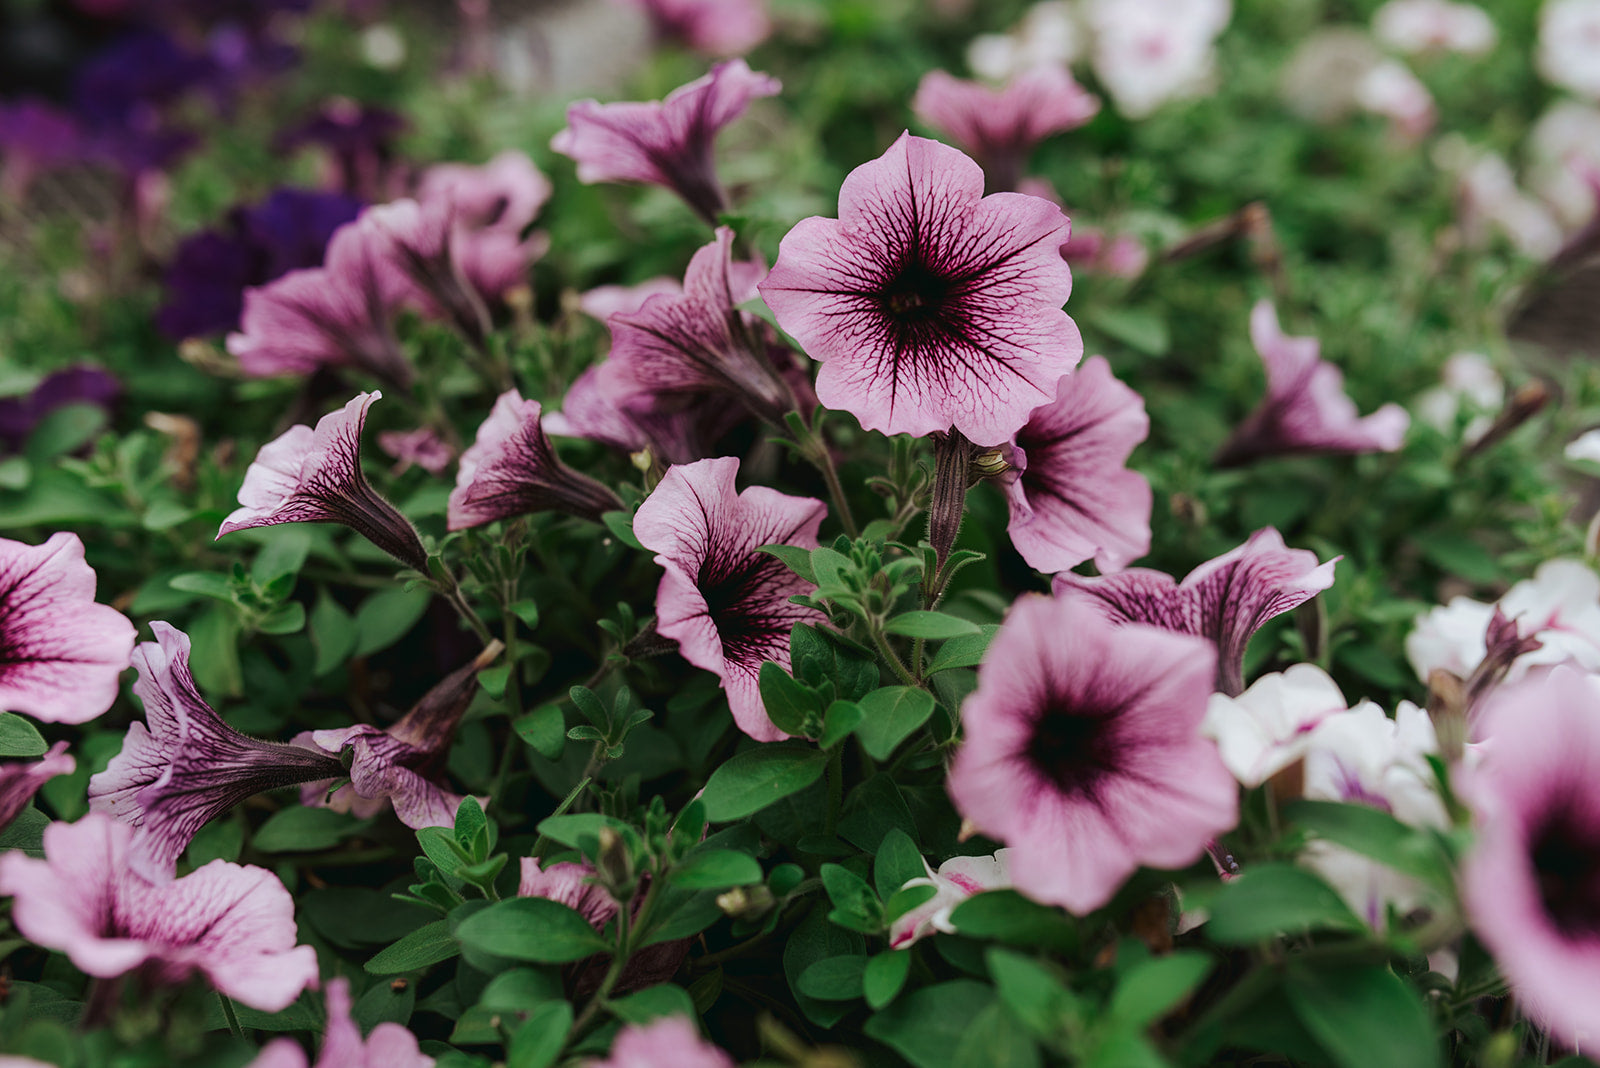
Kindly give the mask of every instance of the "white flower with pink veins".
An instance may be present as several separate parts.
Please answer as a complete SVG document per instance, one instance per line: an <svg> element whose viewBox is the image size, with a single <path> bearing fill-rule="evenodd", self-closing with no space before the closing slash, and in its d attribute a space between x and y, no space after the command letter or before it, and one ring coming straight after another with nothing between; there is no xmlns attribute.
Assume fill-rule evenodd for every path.
<svg viewBox="0 0 1600 1068"><path fill-rule="evenodd" d="M958 856L945 861L936 871L924 861L927 876L909 879L901 889L927 886L935 888L935 894L925 902L894 920L890 929L890 948L902 949L935 932L956 933L950 917L955 908L969 898L984 891L1006 888L1012 886L1008 863L1012 848L1001 848L991 856Z"/></svg>

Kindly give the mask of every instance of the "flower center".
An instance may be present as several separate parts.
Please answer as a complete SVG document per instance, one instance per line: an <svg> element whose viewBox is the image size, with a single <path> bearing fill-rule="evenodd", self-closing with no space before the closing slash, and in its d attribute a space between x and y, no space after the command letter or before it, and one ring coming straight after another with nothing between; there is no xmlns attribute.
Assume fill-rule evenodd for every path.
<svg viewBox="0 0 1600 1068"><path fill-rule="evenodd" d="M909 326L924 324L944 317L952 288L950 280L933 271L924 263L915 260L902 266L883 286L880 299L885 310L891 318Z"/></svg>
<svg viewBox="0 0 1600 1068"><path fill-rule="evenodd" d="M1098 792L1103 781L1117 770L1113 718L1100 710L1091 710L1058 700L1048 705L1036 721L1026 752L1027 759L1039 773L1066 794L1098 804Z"/></svg>
<svg viewBox="0 0 1600 1068"><path fill-rule="evenodd" d="M1531 839L1531 858L1545 912L1559 932L1568 937L1578 939L1600 938L1600 828L1581 825L1569 799L1548 815Z"/></svg>
<svg viewBox="0 0 1600 1068"><path fill-rule="evenodd" d="M780 645L786 648L789 622L780 608L775 611L771 591L782 577L785 568L776 559L753 553L741 560L718 561L714 555L703 564L696 583L706 602L708 614L716 627L725 657L728 661L759 664L763 659L772 658Z"/></svg>

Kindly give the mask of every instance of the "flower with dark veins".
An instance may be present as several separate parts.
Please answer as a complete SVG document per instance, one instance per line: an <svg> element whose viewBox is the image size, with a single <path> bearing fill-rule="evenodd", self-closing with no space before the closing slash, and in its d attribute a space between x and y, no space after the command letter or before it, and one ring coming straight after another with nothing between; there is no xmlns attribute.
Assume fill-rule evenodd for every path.
<svg viewBox="0 0 1600 1068"><path fill-rule="evenodd" d="M12 761L0 763L0 832L10 825L25 808L44 783L53 777L71 774L76 770L76 760L66 752L68 746L66 742L57 742L39 760L30 762Z"/></svg>

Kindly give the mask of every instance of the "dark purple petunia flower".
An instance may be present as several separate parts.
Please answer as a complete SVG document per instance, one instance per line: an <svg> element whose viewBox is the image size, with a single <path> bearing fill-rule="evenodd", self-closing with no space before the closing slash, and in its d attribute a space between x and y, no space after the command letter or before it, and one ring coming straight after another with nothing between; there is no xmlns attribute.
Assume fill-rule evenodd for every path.
<svg viewBox="0 0 1600 1068"><path fill-rule="evenodd" d="M337 97L327 102L314 114L280 133L276 141L278 150L288 152L305 147L316 147L326 152L332 164L331 185L347 194L374 201L384 199L386 172L395 155L395 143L408 126L405 119L394 111Z"/></svg>
<svg viewBox="0 0 1600 1068"><path fill-rule="evenodd" d="M1064 571L1053 579L1055 593L1082 595L1112 622L1149 624L1175 632L1206 637L1215 643L1218 650L1216 690L1232 698L1244 691L1243 658L1249 639L1267 620L1295 608L1332 585L1339 556L1320 565L1311 551L1288 549L1279 533L1270 527L1255 532L1245 544L1194 569L1180 583L1162 572L1137 567L1112 575L1091 578Z"/></svg>
<svg viewBox="0 0 1600 1068"><path fill-rule="evenodd" d="M74 116L52 105L36 99L23 99L15 103L0 103L0 195L17 204L23 200L36 177L52 169L81 158L85 149L83 131Z"/></svg>
<svg viewBox="0 0 1600 1068"><path fill-rule="evenodd" d="M175 124L170 112L176 103L193 94L205 91L220 99L231 87L208 56L189 50L170 35L155 29L146 29L125 36L90 60L80 71L74 93L75 110L85 123L88 154L130 174L167 167L199 141L193 133Z"/></svg>
<svg viewBox="0 0 1600 1068"><path fill-rule="evenodd" d="M25 762L17 761L0 763L0 830L4 830L22 811L45 782L56 776L70 774L76 769L76 760L66 752L68 746L66 742L57 742L37 761Z"/></svg>
<svg viewBox="0 0 1600 1068"><path fill-rule="evenodd" d="M91 365L79 365L52 372L45 376L31 392L24 396L0 398L0 454L20 452L33 431L45 417L60 407L76 404L86 404L110 410L122 392L121 383L108 371Z"/></svg>
<svg viewBox="0 0 1600 1068"><path fill-rule="evenodd" d="M159 620L151 624L157 642L140 643L132 658L140 676L132 688L145 707L146 724L134 723L129 728L121 752L88 783L90 810L106 813L140 830L129 852L130 865L140 876L153 881L171 880L177 858L202 826L256 793L345 774L338 758L299 746L261 741L245 736L226 724L200 695L189 668L190 640L186 634Z"/></svg>
<svg viewBox="0 0 1600 1068"><path fill-rule="evenodd" d="M1021 429L1034 409L1055 399L1058 384L1084 354L1081 336L1062 308L1071 290L1071 272L1059 253L1070 227L1054 203L1013 192L983 196L983 170L955 148L904 133L882 157L854 169L841 187L838 219L804 219L783 238L777 263L759 288L780 324L821 366L815 390L823 405L855 414L863 427L889 434L927 435L955 430L980 447L1005 444Z"/></svg>

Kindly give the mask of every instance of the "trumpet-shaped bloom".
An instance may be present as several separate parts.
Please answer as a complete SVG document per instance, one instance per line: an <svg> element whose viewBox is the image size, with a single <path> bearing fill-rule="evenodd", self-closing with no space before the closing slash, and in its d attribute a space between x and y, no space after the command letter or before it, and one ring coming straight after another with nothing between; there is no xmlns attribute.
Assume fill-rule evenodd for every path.
<svg viewBox="0 0 1600 1068"><path fill-rule="evenodd" d="M562 464L541 425L541 407L537 401L525 400L513 388L499 397L489 417L479 428L475 442L461 457L456 487L449 497L448 522L450 530L460 530L531 512L553 510L597 521L604 512L623 507L616 495L608 487Z"/></svg>
<svg viewBox="0 0 1600 1068"><path fill-rule="evenodd" d="M1003 847L991 856L958 856L945 861L936 871L924 860L926 876L908 880L900 889L928 886L934 888L935 895L923 904L906 912L892 923L889 933L890 947L896 949L905 948L935 932L956 933L957 929L950 921L951 914L957 906L975 894L1012 886L1007 860L1013 851Z"/></svg>
<svg viewBox="0 0 1600 1068"><path fill-rule="evenodd" d="M455 223L476 230L490 228L521 232L532 223L552 192L551 183L525 153L507 149L482 166L451 163L433 165L423 175L418 185L417 198L421 203L447 202L454 207Z"/></svg>
<svg viewBox="0 0 1600 1068"><path fill-rule="evenodd" d="M639 311L650 297L658 295L682 295L683 284L675 278L660 276L632 285L603 285L584 292L579 299L579 307L585 314L604 322L617 313L631 314Z"/></svg>
<svg viewBox="0 0 1600 1068"><path fill-rule="evenodd" d="M16 850L0 856L0 894L13 895L12 918L19 931L34 943L64 952L79 969L92 976L109 979L137 969L153 985L177 984L198 971L220 992L252 1008L274 1013L287 1007L319 975L314 949L296 945L293 898L272 871L216 860L181 879L166 884L152 884L128 868L133 829L102 814L91 813L75 824L53 823L44 832L45 860L33 859Z"/></svg>
<svg viewBox="0 0 1600 1068"><path fill-rule="evenodd" d="M711 56L730 56L741 55L758 45L770 35L772 26L764 0L623 0L647 12L658 36L681 42L696 51Z"/></svg>
<svg viewBox="0 0 1600 1068"><path fill-rule="evenodd" d="M1300 453L1354 453L1399 450L1409 424L1409 415L1397 404L1387 404L1363 418L1343 389L1343 375L1337 367L1319 358L1320 343L1315 337L1289 337L1282 333L1272 303L1263 299L1253 307L1250 325L1251 339L1267 370L1267 393L1261 404L1235 431L1216 456L1216 463L1223 466L1245 464L1264 457Z"/></svg>
<svg viewBox="0 0 1600 1068"><path fill-rule="evenodd" d="M325 986L327 1020L320 1053L311 1068L432 1068L434 1059L421 1053L415 1036L401 1024L381 1022L364 1039L358 1024L351 1017L352 1004L348 980L342 977L328 980ZM300 1045L290 1038L280 1037L270 1042L246 1068L307 1068L310 1063Z"/></svg>
<svg viewBox="0 0 1600 1068"><path fill-rule="evenodd" d="M141 643L132 656L140 676L132 688L145 707L147 724L130 724L122 749L103 771L91 777L88 788L89 806L140 830L128 852L129 863L140 876L151 881L171 880L177 858L201 826L256 793L344 773L337 759L293 746L254 740L228 726L199 694L188 664L190 641L186 634L159 620L150 625L158 641Z"/></svg>
<svg viewBox="0 0 1600 1068"><path fill-rule="evenodd" d="M1314 730L1330 716L1347 711L1348 703L1336 684L1322 669L1310 664L1297 664L1283 672L1264 675L1237 697L1213 693L1209 702L1202 732L1216 740L1222 760L1243 786L1256 787L1306 755Z"/></svg>
<svg viewBox="0 0 1600 1068"><path fill-rule="evenodd" d="M239 493L240 507L223 520L217 538L238 530L294 522L333 522L348 526L404 564L425 571L428 559L416 532L408 520L378 494L365 479L360 466L360 443L368 409L382 394L376 391L357 395L341 409L323 416L314 429L300 423L263 447L247 471Z"/></svg>
<svg viewBox="0 0 1600 1068"><path fill-rule="evenodd" d="M29 762L0 762L0 831L9 825L22 811L45 782L58 775L71 774L76 768L76 760L66 753L67 742L58 742L48 750L40 760Z"/></svg>
<svg viewBox="0 0 1600 1068"><path fill-rule="evenodd" d="M1491 952L1520 1000L1565 1043L1575 1045L1600 1033L1600 1006L1593 994L1600 986L1600 693L1593 678L1563 667L1500 690L1488 702L1484 718L1487 750L1481 763L1465 775L1462 787L1481 817L1477 841L1463 864L1461 884L1469 922Z"/></svg>
<svg viewBox="0 0 1600 1068"><path fill-rule="evenodd" d="M1008 531L1016 548L1030 566L1048 573L1064 571L1094 556L1102 571L1117 570L1149 551L1152 495L1147 479L1123 466L1136 445L1146 437L1149 423L1139 394L1113 378L1107 361L1098 355L1061 380L1055 402L1036 408L1015 440L1011 461L1015 473L1005 477L1005 490L1010 509Z"/></svg>
<svg viewBox="0 0 1600 1068"><path fill-rule="evenodd" d="M693 1022L684 1016L666 1016L644 1024L629 1025L619 1032L606 1059L590 1061L588 1068L736 1068L735 1061L722 1050L701 1038Z"/></svg>
<svg viewBox="0 0 1600 1068"><path fill-rule="evenodd" d="M1091 601L1112 622L1150 624L1172 631L1210 638L1219 649L1217 690L1232 697L1243 692L1243 654L1250 638L1266 621L1301 604L1332 585L1338 557L1320 565L1311 551L1288 549L1275 529L1265 528L1253 534L1245 544L1192 570L1180 583L1164 573L1148 569L1130 569L1119 574L1092 578L1066 572L1055 576L1054 587L1057 594L1074 591L1090 595Z"/></svg>
<svg viewBox="0 0 1600 1068"><path fill-rule="evenodd" d="M660 185L675 192L712 225L728 206L715 171L713 151L716 134L745 111L752 99L776 95L781 83L766 74L753 72L741 58L715 65L708 74L679 88L659 102L601 104L593 100L578 101L568 108L568 126L552 140L552 148L576 161L578 177L583 183L628 182Z"/></svg>
<svg viewBox="0 0 1600 1068"><path fill-rule="evenodd" d="M601 372L602 364L588 368L572 383L563 401L563 411L545 414L542 423L549 434L594 440L630 454L649 447L657 459L669 464L684 464L703 459L715 451L714 443L742 419L744 411L726 403L722 396L707 396L682 404L667 404L664 399L632 396L625 405L608 386Z"/></svg>
<svg viewBox="0 0 1600 1068"><path fill-rule="evenodd" d="M1033 409L1055 399L1058 382L1082 358L1082 339L1063 309L1072 277L1058 250L1068 237L1067 218L1047 200L1009 192L983 197L983 174L977 164L956 149L905 133L882 157L852 170L840 192L839 219L804 219L783 238L777 263L759 288L780 323L822 365L815 388L823 405L852 412L866 429L918 435L957 430L979 446L1003 445L1023 427Z"/></svg>
<svg viewBox="0 0 1600 1068"><path fill-rule="evenodd" d="M1012 78L1003 89L996 90L981 83L958 79L940 69L924 74L912 104L914 114L981 162L993 191L1016 189L1029 156L1038 143L1052 134L1079 128L1099 112L1100 100L1079 85L1063 66L1049 65L1034 68Z"/></svg>
<svg viewBox="0 0 1600 1068"><path fill-rule="evenodd" d="M790 668L789 632L795 623L819 621L820 612L789 603L788 598L815 590L771 555L756 551L759 546L779 543L813 549L826 508L819 500L785 495L759 485L737 492L738 459L719 458L671 468L636 514L633 532L665 570L657 595L658 631L677 641L684 659L719 676L739 728L758 741L773 741L785 736L767 717L757 684L761 665L769 660Z"/></svg>
<svg viewBox="0 0 1600 1068"><path fill-rule="evenodd" d="M1116 628L1081 598L1026 595L1015 603L978 669L978 688L961 706L965 739L951 769L948 788L957 810L983 833L1012 846L1007 863L1016 888L1028 896L1082 915L1106 903L1140 865L1170 868L1185 866L1203 857L1208 842L1235 826L1238 788L1211 741L1199 733L1217 654L1205 641L1137 624Z"/></svg>

